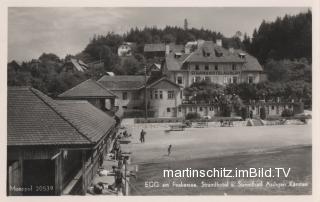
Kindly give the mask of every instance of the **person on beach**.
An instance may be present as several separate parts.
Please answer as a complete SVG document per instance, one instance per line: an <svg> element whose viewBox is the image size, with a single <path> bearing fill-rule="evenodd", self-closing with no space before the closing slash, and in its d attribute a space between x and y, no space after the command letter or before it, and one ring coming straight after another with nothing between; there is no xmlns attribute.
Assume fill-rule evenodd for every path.
<svg viewBox="0 0 320 202"><path fill-rule="evenodd" d="M145 142L145 138L146 132L142 129L141 133L140 134L140 141L141 143Z"/></svg>
<svg viewBox="0 0 320 202"><path fill-rule="evenodd" d="M172 145L170 144L168 148L168 157L171 153Z"/></svg>

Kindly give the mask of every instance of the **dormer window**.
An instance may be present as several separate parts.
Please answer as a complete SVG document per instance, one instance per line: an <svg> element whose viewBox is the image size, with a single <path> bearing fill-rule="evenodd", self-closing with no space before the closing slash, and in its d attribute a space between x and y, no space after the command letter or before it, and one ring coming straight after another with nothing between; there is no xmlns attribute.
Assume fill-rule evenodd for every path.
<svg viewBox="0 0 320 202"><path fill-rule="evenodd" d="M209 70L209 66L207 65L205 65L205 70Z"/></svg>
<svg viewBox="0 0 320 202"><path fill-rule="evenodd" d="M242 59L245 59L246 54L244 53L239 53L239 57Z"/></svg>
<svg viewBox="0 0 320 202"><path fill-rule="evenodd" d="M182 55L182 53L178 52L177 51L174 55L175 58L180 58Z"/></svg>
<svg viewBox="0 0 320 202"><path fill-rule="evenodd" d="M218 65L216 65L214 66L215 70L218 70Z"/></svg>
<svg viewBox="0 0 320 202"><path fill-rule="evenodd" d="M199 65L195 65L195 70L199 70Z"/></svg>

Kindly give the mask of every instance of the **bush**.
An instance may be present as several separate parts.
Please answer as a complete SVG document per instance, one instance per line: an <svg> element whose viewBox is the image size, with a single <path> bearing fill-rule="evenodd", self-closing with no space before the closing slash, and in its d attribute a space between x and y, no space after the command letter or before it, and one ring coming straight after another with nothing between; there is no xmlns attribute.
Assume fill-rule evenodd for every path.
<svg viewBox="0 0 320 202"><path fill-rule="evenodd" d="M190 112L186 115L185 119L188 120L199 119L200 118L200 114L195 112Z"/></svg>
<svg viewBox="0 0 320 202"><path fill-rule="evenodd" d="M260 107L260 118L264 120L265 118L266 120L266 110L263 106L261 109Z"/></svg>
<svg viewBox="0 0 320 202"><path fill-rule="evenodd" d="M240 113L241 116L244 121L247 117L248 119L248 113L246 107L242 107Z"/></svg>
<svg viewBox="0 0 320 202"><path fill-rule="evenodd" d="M283 117L290 117L294 115L293 111L289 109L284 109L281 115Z"/></svg>

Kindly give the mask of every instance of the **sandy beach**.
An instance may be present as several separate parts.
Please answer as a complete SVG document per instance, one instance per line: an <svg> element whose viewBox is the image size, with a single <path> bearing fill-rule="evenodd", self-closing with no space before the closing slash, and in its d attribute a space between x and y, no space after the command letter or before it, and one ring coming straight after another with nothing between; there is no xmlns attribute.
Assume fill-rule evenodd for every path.
<svg viewBox="0 0 320 202"><path fill-rule="evenodd" d="M250 127L229 127L223 128L219 127L209 128L189 128L184 131L174 131L167 133L163 127L158 127L144 129L147 133L145 144L139 142L139 134L142 128L136 127L128 128L129 132L133 135L131 144L126 148L132 152L131 164L138 165L137 179L131 179L131 195L181 195L224 194L291 194L311 194L311 124L307 125L292 125L272 126ZM277 178L272 181L278 182L289 183L291 179L309 183L307 187L286 187L279 189L263 187L261 188L205 188L201 187L201 183L210 183L214 179L206 178L163 178L162 174L164 169L181 169L186 168L205 169L209 169L215 167L244 168L257 167L273 168L278 167L291 168L292 172L288 178ZM171 189L163 187L150 188L146 187L145 182L154 181L159 182L160 186L163 184L170 184ZM178 183L197 184L197 188L184 188L172 187L172 183ZM248 183L253 181L260 180L264 183L268 182L268 178L250 178ZM172 153L168 157L167 150L169 144L172 144ZM227 178L220 178L214 183L221 183L226 182ZM249 180L241 178L233 180Z"/></svg>

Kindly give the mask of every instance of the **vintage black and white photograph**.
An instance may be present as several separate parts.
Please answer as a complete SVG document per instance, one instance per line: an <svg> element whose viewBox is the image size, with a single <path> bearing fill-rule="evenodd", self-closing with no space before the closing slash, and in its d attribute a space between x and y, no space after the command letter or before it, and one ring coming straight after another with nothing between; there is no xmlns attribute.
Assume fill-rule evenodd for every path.
<svg viewBox="0 0 320 202"><path fill-rule="evenodd" d="M313 105L312 100L312 25L313 7L103 7L29 7L8 7L7 21L8 27L7 84L6 196L116 196L255 195L312 195L312 144Z"/></svg>

